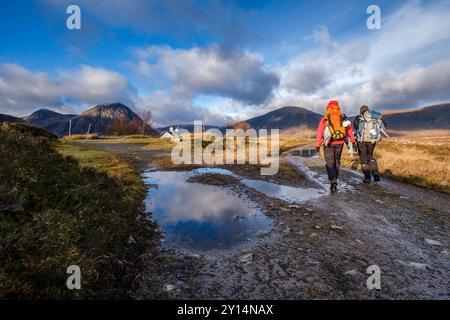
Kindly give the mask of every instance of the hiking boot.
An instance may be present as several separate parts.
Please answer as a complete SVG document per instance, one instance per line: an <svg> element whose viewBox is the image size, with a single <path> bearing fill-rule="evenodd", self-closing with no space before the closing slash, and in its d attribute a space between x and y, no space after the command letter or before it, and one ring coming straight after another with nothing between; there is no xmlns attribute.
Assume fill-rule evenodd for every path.
<svg viewBox="0 0 450 320"><path fill-rule="evenodd" d="M332 193L336 193L337 191L337 182L332 182L330 188L330 192Z"/></svg>
<svg viewBox="0 0 450 320"><path fill-rule="evenodd" d="M362 171L364 175L364 177L363 182L366 183L370 183L371 181L371 174L369 169L367 165L362 165Z"/></svg>
<svg viewBox="0 0 450 320"><path fill-rule="evenodd" d="M364 177L363 182L366 183L371 183L371 178L370 171L363 171Z"/></svg>
<svg viewBox="0 0 450 320"><path fill-rule="evenodd" d="M377 173L373 173L373 177L375 182L379 182L381 180L379 174Z"/></svg>

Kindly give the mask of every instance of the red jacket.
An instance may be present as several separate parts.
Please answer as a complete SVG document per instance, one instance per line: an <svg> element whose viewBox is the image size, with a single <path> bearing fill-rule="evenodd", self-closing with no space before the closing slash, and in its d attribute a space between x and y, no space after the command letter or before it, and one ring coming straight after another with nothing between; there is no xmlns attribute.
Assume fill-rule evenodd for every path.
<svg viewBox="0 0 450 320"><path fill-rule="evenodd" d="M324 116L320 122L317 131L316 147L320 147L323 141L322 141L324 137L324 132L326 125ZM351 125L350 125L346 127L346 133L347 137L349 137L351 143L355 143L355 139L353 131L351 127ZM334 144L332 145L344 144L346 140L342 139L340 140L330 141L327 145Z"/></svg>

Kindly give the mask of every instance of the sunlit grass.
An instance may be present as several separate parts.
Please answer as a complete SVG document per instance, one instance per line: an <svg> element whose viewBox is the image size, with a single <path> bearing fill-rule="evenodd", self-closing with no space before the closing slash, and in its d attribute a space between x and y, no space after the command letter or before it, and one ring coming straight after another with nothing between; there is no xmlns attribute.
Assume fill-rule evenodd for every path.
<svg viewBox="0 0 450 320"><path fill-rule="evenodd" d="M406 182L423 187L435 189L446 192L450 192L450 147L448 143L450 136L449 132L436 136L436 132L428 132L428 136L424 131L419 134L413 134L403 135L381 141L376 147L375 153L381 173L394 179ZM351 159L348 154L344 153L343 158L343 164L354 169L359 168L359 160L357 156Z"/></svg>
<svg viewBox="0 0 450 320"><path fill-rule="evenodd" d="M74 140L94 140L101 139L103 138L95 134L78 134L76 135L66 136L62 137L62 140L69 140L67 141Z"/></svg>

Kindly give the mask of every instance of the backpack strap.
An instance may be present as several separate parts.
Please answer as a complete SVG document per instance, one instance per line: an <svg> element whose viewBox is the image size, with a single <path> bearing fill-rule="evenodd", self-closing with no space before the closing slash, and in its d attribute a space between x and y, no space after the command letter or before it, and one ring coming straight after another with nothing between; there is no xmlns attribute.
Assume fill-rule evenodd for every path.
<svg viewBox="0 0 450 320"><path fill-rule="evenodd" d="M331 127L334 133L336 131L331 120L330 114L328 114L327 116L327 120L330 127L331 125Z"/></svg>

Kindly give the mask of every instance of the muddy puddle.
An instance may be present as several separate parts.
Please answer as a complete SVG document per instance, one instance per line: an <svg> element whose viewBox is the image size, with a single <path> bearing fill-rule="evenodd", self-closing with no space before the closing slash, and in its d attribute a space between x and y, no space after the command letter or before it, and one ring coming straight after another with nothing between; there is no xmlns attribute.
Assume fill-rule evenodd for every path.
<svg viewBox="0 0 450 320"><path fill-rule="evenodd" d="M260 180L242 178L229 170L217 168L201 168L193 171L197 174L203 174L208 173L226 175L239 179L242 184L264 194L269 197L275 198L290 203L301 203L319 198L327 194L324 190L315 188L293 187Z"/></svg>
<svg viewBox="0 0 450 320"><path fill-rule="evenodd" d="M258 239L257 234L261 231L265 233L271 229L271 220L256 203L243 194L238 195L226 186L220 186L190 182L191 178L207 174L213 174L229 176L234 178L246 187L251 188L269 197L276 198L289 203L300 203L316 199L326 194L323 190L314 188L298 188L259 180L243 178L229 170L217 168L200 168L190 171L148 171L144 173L145 183L151 186L145 202L147 210L152 212L154 218L162 228L165 235L165 246L171 248L184 249L195 252L206 253L224 253L237 250L251 245Z"/></svg>
<svg viewBox="0 0 450 320"><path fill-rule="evenodd" d="M221 187L187 182L196 172L149 171L144 174L146 183L153 186L149 191L146 201L146 208L153 213L153 217L161 226L165 235L165 246L172 248L185 249L190 251L206 253L225 252L242 248L252 244L257 240L257 234L259 230L266 232L270 229L271 219L252 201L243 196L238 196L226 188Z"/></svg>

